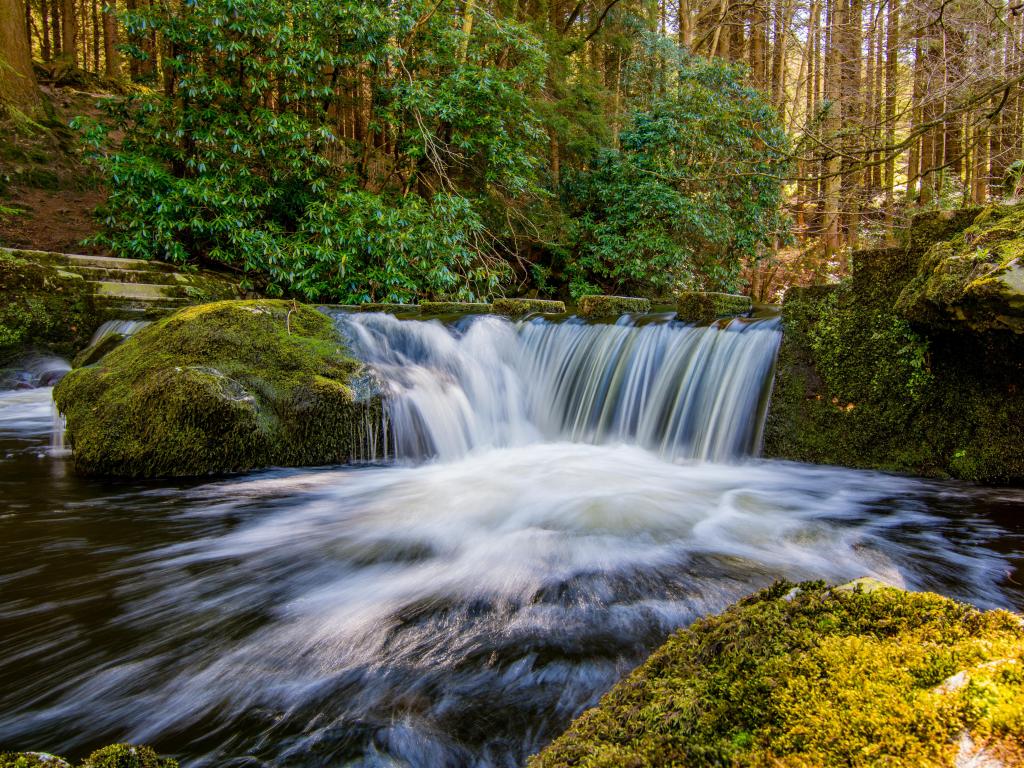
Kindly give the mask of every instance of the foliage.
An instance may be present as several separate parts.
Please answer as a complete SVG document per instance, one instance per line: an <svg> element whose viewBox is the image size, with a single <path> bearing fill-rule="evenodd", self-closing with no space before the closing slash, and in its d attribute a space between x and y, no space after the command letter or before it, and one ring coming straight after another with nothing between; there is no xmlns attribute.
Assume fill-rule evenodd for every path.
<svg viewBox="0 0 1024 768"><path fill-rule="evenodd" d="M704 619L674 636L529 764L533 768L607 768L670 766L763 766L818 767L898 765L926 768L951 767L960 748L961 733L967 731L992 754L1019 759L1024 729L1024 632L1018 618L1002 610L984 613L933 594L904 592L869 582L831 589L819 582L796 585L781 583L739 602L721 615ZM942 684L962 671L963 685Z"/></svg>
<svg viewBox="0 0 1024 768"><path fill-rule="evenodd" d="M213 261L245 273L267 293L346 302L408 302L424 299L475 301L505 292L517 279L536 279L552 292L567 288L572 295L692 286L735 287L741 261L759 255L776 234L785 141L773 109L744 82L741 69L683 54L655 40L629 11L616 16L606 35L629 60L623 72L629 119L618 137L607 114L608 85L566 65L576 43L537 26L479 8L469 35L431 0L407 0L388 8L372 2L213 0L172 6L154 4L123 14L128 40L137 43L154 34L166 43L162 91L144 90L108 103L108 125L124 134L115 150L100 122L78 121L111 185L98 242L119 255L184 263ZM563 179L548 174L552 140L567 165ZM144 45L126 47L140 61L151 57Z"/></svg>
<svg viewBox="0 0 1024 768"><path fill-rule="evenodd" d="M483 220L488 196L513 197L534 192L535 153L529 150L539 131L527 108L525 84L536 79L544 58L539 48L514 22L481 17L465 59L460 55L459 33L428 12L430 3L412 0L396 15L371 2L331 3L324 0L215 0L169 7L156 4L123 16L131 40L156 31L170 48L164 93L147 92L107 105L114 124L125 136L114 152L97 124L80 123L112 185L99 241L120 255L183 262L203 258L251 273L272 295L284 292L345 301L409 301L420 295L471 299L492 292L507 275L494 242L485 236ZM339 79L355 76L357 91L372 87L376 122L360 126L360 137L344 137L338 130L338 114L351 108L347 90L336 87ZM499 51L504 65L493 64Z"/></svg>
<svg viewBox="0 0 1024 768"><path fill-rule="evenodd" d="M620 138L620 148L600 151L591 166L567 175L564 196L574 225L575 259L564 267L571 280L598 285L625 292L662 294L685 288L736 290L741 266L763 254L782 232L780 175L785 171L786 137L772 108L757 91L744 84L741 69L691 56L677 56L669 62L677 69L677 81L649 100L636 105Z"/></svg>

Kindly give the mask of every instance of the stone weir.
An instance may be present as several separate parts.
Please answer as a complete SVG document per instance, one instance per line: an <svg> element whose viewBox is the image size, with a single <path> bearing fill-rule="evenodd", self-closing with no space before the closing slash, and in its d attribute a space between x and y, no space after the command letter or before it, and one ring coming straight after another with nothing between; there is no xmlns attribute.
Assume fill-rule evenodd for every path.
<svg viewBox="0 0 1024 768"><path fill-rule="evenodd" d="M203 271L184 272L173 265L159 262L98 256L0 248L0 359L11 357L29 347L41 347L67 357L85 347L94 331L106 320L156 319L188 305L223 299L240 298L240 289L231 276Z"/></svg>

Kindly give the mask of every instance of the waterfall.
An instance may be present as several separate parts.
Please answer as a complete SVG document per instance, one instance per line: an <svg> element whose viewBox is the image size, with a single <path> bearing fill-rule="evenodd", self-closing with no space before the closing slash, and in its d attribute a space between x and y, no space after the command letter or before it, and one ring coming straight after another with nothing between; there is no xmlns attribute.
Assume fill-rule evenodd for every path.
<svg viewBox="0 0 1024 768"><path fill-rule="evenodd" d="M385 314L338 314L335 322L351 341L356 354L380 373L388 388L386 413L391 449L399 459L457 458L477 449L559 441L599 444L633 443L672 459L727 461L758 452L776 352L781 336L777 320L733 321L724 326L694 327L675 322L636 325L625 319L614 325L593 325L574 320L558 323L535 319L516 324L494 316L472 317L453 327L434 321L402 321Z"/></svg>

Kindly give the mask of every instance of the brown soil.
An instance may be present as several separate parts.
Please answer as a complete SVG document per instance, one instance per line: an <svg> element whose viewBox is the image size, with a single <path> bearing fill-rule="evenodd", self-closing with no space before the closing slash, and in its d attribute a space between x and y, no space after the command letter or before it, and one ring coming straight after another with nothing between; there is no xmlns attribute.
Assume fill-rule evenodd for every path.
<svg viewBox="0 0 1024 768"><path fill-rule="evenodd" d="M67 252L104 253L102 248L82 245L82 241L99 230L93 212L105 199L106 191L92 168L83 160L75 133L67 125L77 115L97 115L96 102L103 95L84 92L69 88L43 88L51 109L49 118L37 125L17 125L6 119L0 121L0 245Z"/></svg>

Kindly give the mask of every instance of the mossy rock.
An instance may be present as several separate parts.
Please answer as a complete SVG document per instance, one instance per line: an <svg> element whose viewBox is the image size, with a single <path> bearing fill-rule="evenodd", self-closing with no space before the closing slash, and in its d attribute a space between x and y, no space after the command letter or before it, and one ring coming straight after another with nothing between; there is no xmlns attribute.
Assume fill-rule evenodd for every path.
<svg viewBox="0 0 1024 768"><path fill-rule="evenodd" d="M116 744L99 749L94 752L80 764L79 768L178 768L178 762L170 758L163 758L157 755L154 750L146 746L138 746L127 744Z"/></svg>
<svg viewBox="0 0 1024 768"><path fill-rule="evenodd" d="M367 431L380 428L380 398L357 399L353 388L364 367L349 354L329 319L312 308L283 301L220 301L186 308L143 329L91 366L74 369L55 387L54 400L67 421L67 438L72 446L76 470L87 475L134 477L203 475L272 466L298 466L343 463L361 455Z"/></svg>
<svg viewBox="0 0 1024 768"><path fill-rule="evenodd" d="M115 744L96 750L79 764L78 768L178 768L178 763L175 759L160 757L150 747L125 744ZM62 758L47 753L28 752L24 753L0 753L0 768L70 768L70 764Z"/></svg>
<svg viewBox="0 0 1024 768"><path fill-rule="evenodd" d="M597 707L582 714L561 737L528 763L530 768L648 768L676 766L787 766L793 768L900 766L907 768L954 768L970 757L1002 758L1005 765L1020 765L1024 754L1024 631L1020 617L1003 611L983 612L931 593L914 593L872 584L833 590L819 583L779 583L673 635L649 660L605 695Z"/></svg>
<svg viewBox="0 0 1024 768"><path fill-rule="evenodd" d="M961 479L994 484L1012 484L1024 481L1024 424L1018 415L1024 411L1024 390L1018 383L1024 375L1024 358L1015 351L1015 336L990 334L982 339L969 334L925 335L892 309L880 291L865 297L850 281L835 285L788 291L783 307L783 338L777 359L775 383L765 427L764 453L767 457Z"/></svg>
<svg viewBox="0 0 1024 768"><path fill-rule="evenodd" d="M650 312L651 302L647 298L601 295L588 295L579 298L577 304L577 315L582 318L598 320L615 319L625 314Z"/></svg>
<svg viewBox="0 0 1024 768"><path fill-rule="evenodd" d="M921 259L915 276L903 289L896 303L896 309L915 325L947 330L983 333L1002 330L1024 335L1024 205L1014 206L994 206L981 212L971 225L950 240L933 244Z"/></svg>
<svg viewBox="0 0 1024 768"><path fill-rule="evenodd" d="M422 301L418 305L423 314L434 315L482 314L491 312L493 305L486 303L454 302L432 301Z"/></svg>
<svg viewBox="0 0 1024 768"><path fill-rule="evenodd" d="M750 315L753 308L752 301L749 296L714 292L684 292L677 299L677 318L683 322L699 324L709 324L720 318Z"/></svg>
<svg viewBox="0 0 1024 768"><path fill-rule="evenodd" d="M914 215L911 220L909 242L910 251L921 254L935 243L951 239L973 224L979 216L985 216L985 209L976 206L954 210L924 212Z"/></svg>
<svg viewBox="0 0 1024 768"><path fill-rule="evenodd" d="M76 368L91 365L101 360L104 356L123 343L128 336L118 333L108 333L75 355L72 361L72 367Z"/></svg>
<svg viewBox="0 0 1024 768"><path fill-rule="evenodd" d="M0 768L70 768L70 764L62 758L48 753L38 752L26 752L22 753L0 753Z"/></svg>
<svg viewBox="0 0 1024 768"><path fill-rule="evenodd" d="M511 298L500 298L493 301L492 310L496 314L515 319L532 313L555 314L562 314L566 312L565 302L554 300Z"/></svg>
<svg viewBox="0 0 1024 768"><path fill-rule="evenodd" d="M91 286L79 275L33 258L31 252L0 250L0 361L12 358L31 348L43 348L67 357L88 344L91 335L104 319L93 298Z"/></svg>
<svg viewBox="0 0 1024 768"><path fill-rule="evenodd" d="M852 282L854 290L862 300L871 302L882 301L891 305L899 295L902 289L913 277L916 272L919 256L906 248L902 247L891 247L859 250L852 253Z"/></svg>

